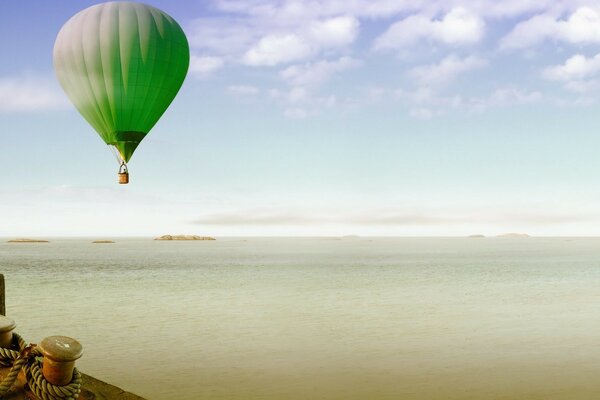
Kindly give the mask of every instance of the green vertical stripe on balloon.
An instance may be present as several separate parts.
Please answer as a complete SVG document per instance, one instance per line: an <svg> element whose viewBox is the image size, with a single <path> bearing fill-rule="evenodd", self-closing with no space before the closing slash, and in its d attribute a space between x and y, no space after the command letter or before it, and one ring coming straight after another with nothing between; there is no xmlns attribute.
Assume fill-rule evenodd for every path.
<svg viewBox="0 0 600 400"><path fill-rule="evenodd" d="M176 21L160 10L140 3L126 2L109 2L90 7L73 16L63 27L57 37L54 49L54 65L59 82L77 109L107 144L115 145L125 161L129 160L145 134L149 132L169 106L184 81L189 65L189 46L184 33ZM134 139L124 140L118 132L138 132Z"/></svg>

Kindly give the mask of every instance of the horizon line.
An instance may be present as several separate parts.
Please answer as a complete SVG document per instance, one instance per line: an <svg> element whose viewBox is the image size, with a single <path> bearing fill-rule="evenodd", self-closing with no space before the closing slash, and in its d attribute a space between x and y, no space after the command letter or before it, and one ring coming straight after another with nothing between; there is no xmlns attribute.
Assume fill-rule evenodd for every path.
<svg viewBox="0 0 600 400"><path fill-rule="evenodd" d="M513 235L509 234L487 235L415 235L365 235L350 234L346 235L202 235L217 238L346 238L350 239L355 238L458 238L475 239L498 238L519 238L523 239L534 238L600 238L600 234L596 235L540 235L518 234ZM160 237L161 235L156 236L150 235L30 235L16 235L10 236L0 235L0 240L6 239L29 238L33 239L38 238L128 238L138 238L143 239Z"/></svg>

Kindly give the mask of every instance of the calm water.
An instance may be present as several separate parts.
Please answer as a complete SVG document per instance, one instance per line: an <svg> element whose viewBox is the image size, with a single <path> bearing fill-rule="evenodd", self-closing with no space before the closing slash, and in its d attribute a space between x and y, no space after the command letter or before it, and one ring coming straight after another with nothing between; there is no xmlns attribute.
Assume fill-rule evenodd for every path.
<svg viewBox="0 0 600 400"><path fill-rule="evenodd" d="M146 239L123 239L112 245L90 244L91 239L58 239L46 244L0 244L0 270L7 279L8 314L17 320L19 333L34 343L51 334L74 336L84 344L85 354L78 366L87 373L151 399L461 399L559 399L572 400L600 398L600 239L461 239L250 239L223 239L213 242L157 242Z"/></svg>

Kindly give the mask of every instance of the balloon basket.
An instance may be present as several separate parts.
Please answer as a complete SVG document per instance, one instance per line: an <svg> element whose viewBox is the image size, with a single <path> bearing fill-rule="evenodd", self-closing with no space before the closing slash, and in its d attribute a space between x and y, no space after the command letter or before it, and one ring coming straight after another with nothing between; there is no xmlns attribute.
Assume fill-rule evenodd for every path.
<svg viewBox="0 0 600 400"><path fill-rule="evenodd" d="M123 161L120 166L119 168L118 177L118 183L121 184L128 184L129 182L129 175L127 166L125 162Z"/></svg>
<svg viewBox="0 0 600 400"><path fill-rule="evenodd" d="M118 180L119 184L128 184L129 182L129 173L127 172L120 172L118 175Z"/></svg>

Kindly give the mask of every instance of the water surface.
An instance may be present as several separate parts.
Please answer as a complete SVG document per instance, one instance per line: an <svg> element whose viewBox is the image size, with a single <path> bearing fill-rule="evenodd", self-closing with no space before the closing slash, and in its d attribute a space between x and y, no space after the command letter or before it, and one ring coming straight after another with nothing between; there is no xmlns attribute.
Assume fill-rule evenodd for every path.
<svg viewBox="0 0 600 400"><path fill-rule="evenodd" d="M18 331L29 341L38 342L45 336L60 334L76 337L84 346L85 354L78 364L83 371L150 399L429 399L600 399L600 344L600 239L533 238L345 239L319 238L301 239L231 238L202 242L158 242L147 239L116 239L117 244L91 244L92 239L56 239L47 244L0 244L0 270L7 280L7 313L18 322Z"/></svg>

